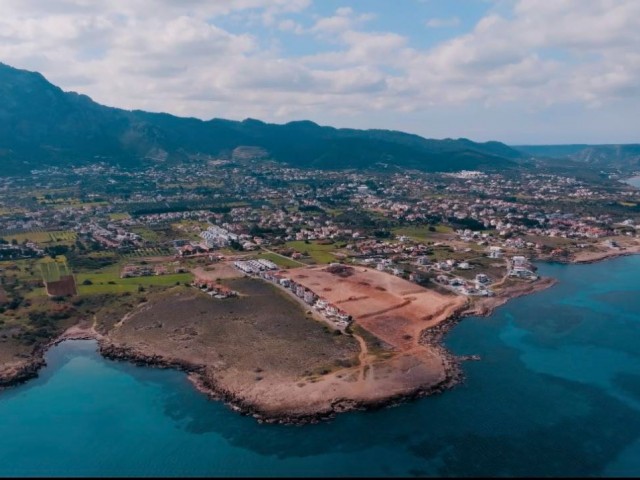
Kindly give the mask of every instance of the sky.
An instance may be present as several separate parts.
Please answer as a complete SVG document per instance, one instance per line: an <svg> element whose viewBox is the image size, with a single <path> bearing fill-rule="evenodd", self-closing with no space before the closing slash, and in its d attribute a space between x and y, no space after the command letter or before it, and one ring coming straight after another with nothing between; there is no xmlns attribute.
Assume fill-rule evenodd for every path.
<svg viewBox="0 0 640 480"><path fill-rule="evenodd" d="M278 123L304 119L338 127L395 129L433 138L469 138L477 141L498 140L511 144L608 143L640 143L640 0L48 0L0 0L0 62L38 72L65 90L87 94L99 103L129 109L140 109L201 118L258 119Z"/></svg>

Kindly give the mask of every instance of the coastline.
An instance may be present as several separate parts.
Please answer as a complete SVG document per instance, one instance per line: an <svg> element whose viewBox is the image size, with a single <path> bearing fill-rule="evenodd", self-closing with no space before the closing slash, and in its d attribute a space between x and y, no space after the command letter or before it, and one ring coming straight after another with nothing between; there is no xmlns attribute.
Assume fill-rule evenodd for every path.
<svg viewBox="0 0 640 480"><path fill-rule="evenodd" d="M103 337L92 328L83 328L78 325L74 325L66 330L60 335L46 343L36 346L33 351L30 358L22 362L14 364L0 371L0 392L5 389L19 385L37 377L40 369L46 366L46 362L44 358L45 353L52 347L57 345L67 340L95 340L100 341Z"/></svg>
<svg viewBox="0 0 640 480"><path fill-rule="evenodd" d="M630 256L640 254L640 247L636 247L636 248L629 250L609 252L604 252L594 253L590 255L586 255L578 256L571 261L564 263L573 264L590 264L595 263L606 260L622 257Z"/></svg>
<svg viewBox="0 0 640 480"><path fill-rule="evenodd" d="M140 366L160 368L171 368L185 372L194 388L212 400L222 402L233 411L245 416L251 416L259 423L292 425L315 424L334 418L337 414L357 410L371 410L389 407L409 401L443 392L454 387L463 381L463 375L460 365L461 359L450 353L442 346L429 345L440 350L446 365L446 374L443 380L435 384L417 387L406 393L392 395L379 399L372 399L367 401L339 398L329 403L327 407L322 409L311 409L305 412L269 412L262 409L254 403L249 402L218 383L206 374L206 366L192 364L174 359L168 359L155 355L147 355L126 347L122 347L98 340L99 352L105 358L116 361L125 361ZM455 325L457 320L450 325Z"/></svg>
<svg viewBox="0 0 640 480"><path fill-rule="evenodd" d="M49 348L67 340L97 340L99 353L105 358L158 368L171 368L184 371L195 388L213 400L222 401L235 412L252 417L261 423L298 424L315 423L333 418L339 413L356 410L366 410L384 408L427 396L441 393L465 381L461 365L462 361L479 360L477 356L457 356L448 351L442 343L448 332L467 316L489 316L500 306L517 297L534 293L551 287L558 282L554 277L543 277L532 283L525 283L506 288L494 296L470 301L437 324L421 331L419 343L434 350L443 363L444 377L437 382L426 385L416 385L406 392L366 400L337 398L322 408L311 408L307 411L287 412L266 411L236 394L216 381L212 375L207 375L207 366L193 364L179 359L147 354L111 342L108 337L100 334L91 327L73 326L51 341L35 348L30 359L10 366L0 372L0 390L21 384L37 377L40 369L46 365L44 355ZM619 252L601 252L606 255L584 258L578 258L559 262L570 264L583 264L594 263L613 258L636 254L640 251L623 251ZM538 261L551 261L544 258Z"/></svg>

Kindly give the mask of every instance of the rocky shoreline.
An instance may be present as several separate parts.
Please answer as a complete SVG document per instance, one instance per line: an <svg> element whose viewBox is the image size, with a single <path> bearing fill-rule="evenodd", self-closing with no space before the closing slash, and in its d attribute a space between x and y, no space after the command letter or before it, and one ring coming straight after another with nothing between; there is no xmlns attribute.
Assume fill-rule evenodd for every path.
<svg viewBox="0 0 640 480"><path fill-rule="evenodd" d="M492 297L484 297L476 301L474 305L470 305L467 309L462 312L462 316L480 316L485 317L489 316L499 307L505 304L510 300L518 297L535 293L551 287L557 283L556 278L545 277L537 280L533 283L510 288Z"/></svg>
<svg viewBox="0 0 640 480"><path fill-rule="evenodd" d="M242 415L254 417L259 423L292 425L313 424L332 419L339 413L357 410L371 410L389 407L427 396L440 393L452 388L463 381L463 375L458 358L451 354L439 345L435 346L439 351L445 363L446 374L445 379L437 384L426 387L419 387L409 393L391 396L382 400L372 401L358 401L347 399L338 399L332 402L328 409L301 414L277 413L277 414L266 412L239 397L231 391L218 384L206 374L206 367L174 359L169 359L156 355L148 355L129 348L115 345L104 340L98 341L100 354L109 360L125 361L137 365L158 368L170 368L179 370L188 374L188 378L197 390L206 395L212 400L221 401L234 411Z"/></svg>
<svg viewBox="0 0 640 480"><path fill-rule="evenodd" d="M426 386L418 386L410 392L394 395L380 400L360 401L345 399L335 399L326 410L297 414L265 412L215 382L206 371L206 366L136 351L131 348L114 344L108 338L97 333L91 329L83 329L77 326L68 330L54 340L35 349L31 360L12 370L0 373L0 389L20 384L38 376L38 371L45 365L44 354L49 348L66 340L79 339L90 339L97 340L100 354L107 359L130 362L142 366L177 369L187 373L189 379L198 390L212 399L223 402L233 410L244 415L251 416L261 423L294 424L316 423L334 418L338 413L356 410L368 410L388 407L427 396L441 393L454 387L464 381L464 375L460 365L462 361L480 359L476 356L455 356L443 346L443 340L447 333L465 317L473 315L488 316L499 306L516 297L536 292L550 287L557 282L552 278L543 278L532 284L525 284L520 288L507 289L499 295L478 301L473 306L468 303L436 326L423 330L420 336L420 343L436 350L438 355L443 361L445 369L444 379L437 384Z"/></svg>
<svg viewBox="0 0 640 480"><path fill-rule="evenodd" d="M584 264L592 264L607 260L616 258L636 255L640 254L640 246L634 246L629 249L616 251L594 252L579 252L569 257L562 257L540 256L534 259L535 261L549 263L554 263L571 265Z"/></svg>
<svg viewBox="0 0 640 480"><path fill-rule="evenodd" d="M6 368L0 371L0 390L17 386L38 377L39 371L42 368L46 365L44 358L44 350L41 352L34 352L32 358L23 363Z"/></svg>
<svg viewBox="0 0 640 480"><path fill-rule="evenodd" d="M0 372L0 391L6 388L17 386L37 377L40 369L47 365L44 357L45 353L52 347L66 340L78 340L99 339L99 335L91 330L87 330L74 326L67 330L59 336L49 342L38 345L34 348L29 359L22 363L6 369Z"/></svg>
<svg viewBox="0 0 640 480"><path fill-rule="evenodd" d="M597 263L602 261L616 258L636 255L640 253L640 252L634 250L632 251L625 251L609 253L602 257L597 258L593 258L581 259L580 258L564 263L573 264L590 264Z"/></svg>

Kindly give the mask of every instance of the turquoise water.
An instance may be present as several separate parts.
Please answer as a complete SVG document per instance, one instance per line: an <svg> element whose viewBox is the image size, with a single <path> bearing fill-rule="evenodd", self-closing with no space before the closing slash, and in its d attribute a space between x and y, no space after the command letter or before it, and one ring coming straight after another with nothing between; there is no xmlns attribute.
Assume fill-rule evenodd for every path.
<svg viewBox="0 0 640 480"><path fill-rule="evenodd" d="M541 265L540 272L560 279L554 288L510 302L489 318L467 318L448 336L447 345L458 354L481 354L482 361L465 363L466 383L447 393L384 410L344 414L329 423L299 427L262 425L194 392L182 373L140 367L100 359L90 341L66 342L50 351L41 377L22 386L0 393L0 475L237 475L337 475L447 475L451 476L506 475L640 475L640 255L591 265Z"/></svg>

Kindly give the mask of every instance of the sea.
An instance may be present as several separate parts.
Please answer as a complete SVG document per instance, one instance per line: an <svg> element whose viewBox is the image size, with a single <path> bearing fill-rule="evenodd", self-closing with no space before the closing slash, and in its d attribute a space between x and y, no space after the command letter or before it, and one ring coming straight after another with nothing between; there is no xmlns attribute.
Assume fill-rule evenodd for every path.
<svg viewBox="0 0 640 480"><path fill-rule="evenodd" d="M539 264L539 273L559 279L557 286L507 303L489 317L467 317L447 335L446 346L459 355L478 354L482 360L464 362L466 382L442 394L375 411L346 413L322 424L299 426L264 425L198 393L182 373L105 360L98 355L93 341L67 341L47 352L47 365L36 380L0 393L0 476L471 476L640 476L640 256L629 256L589 265Z"/></svg>

